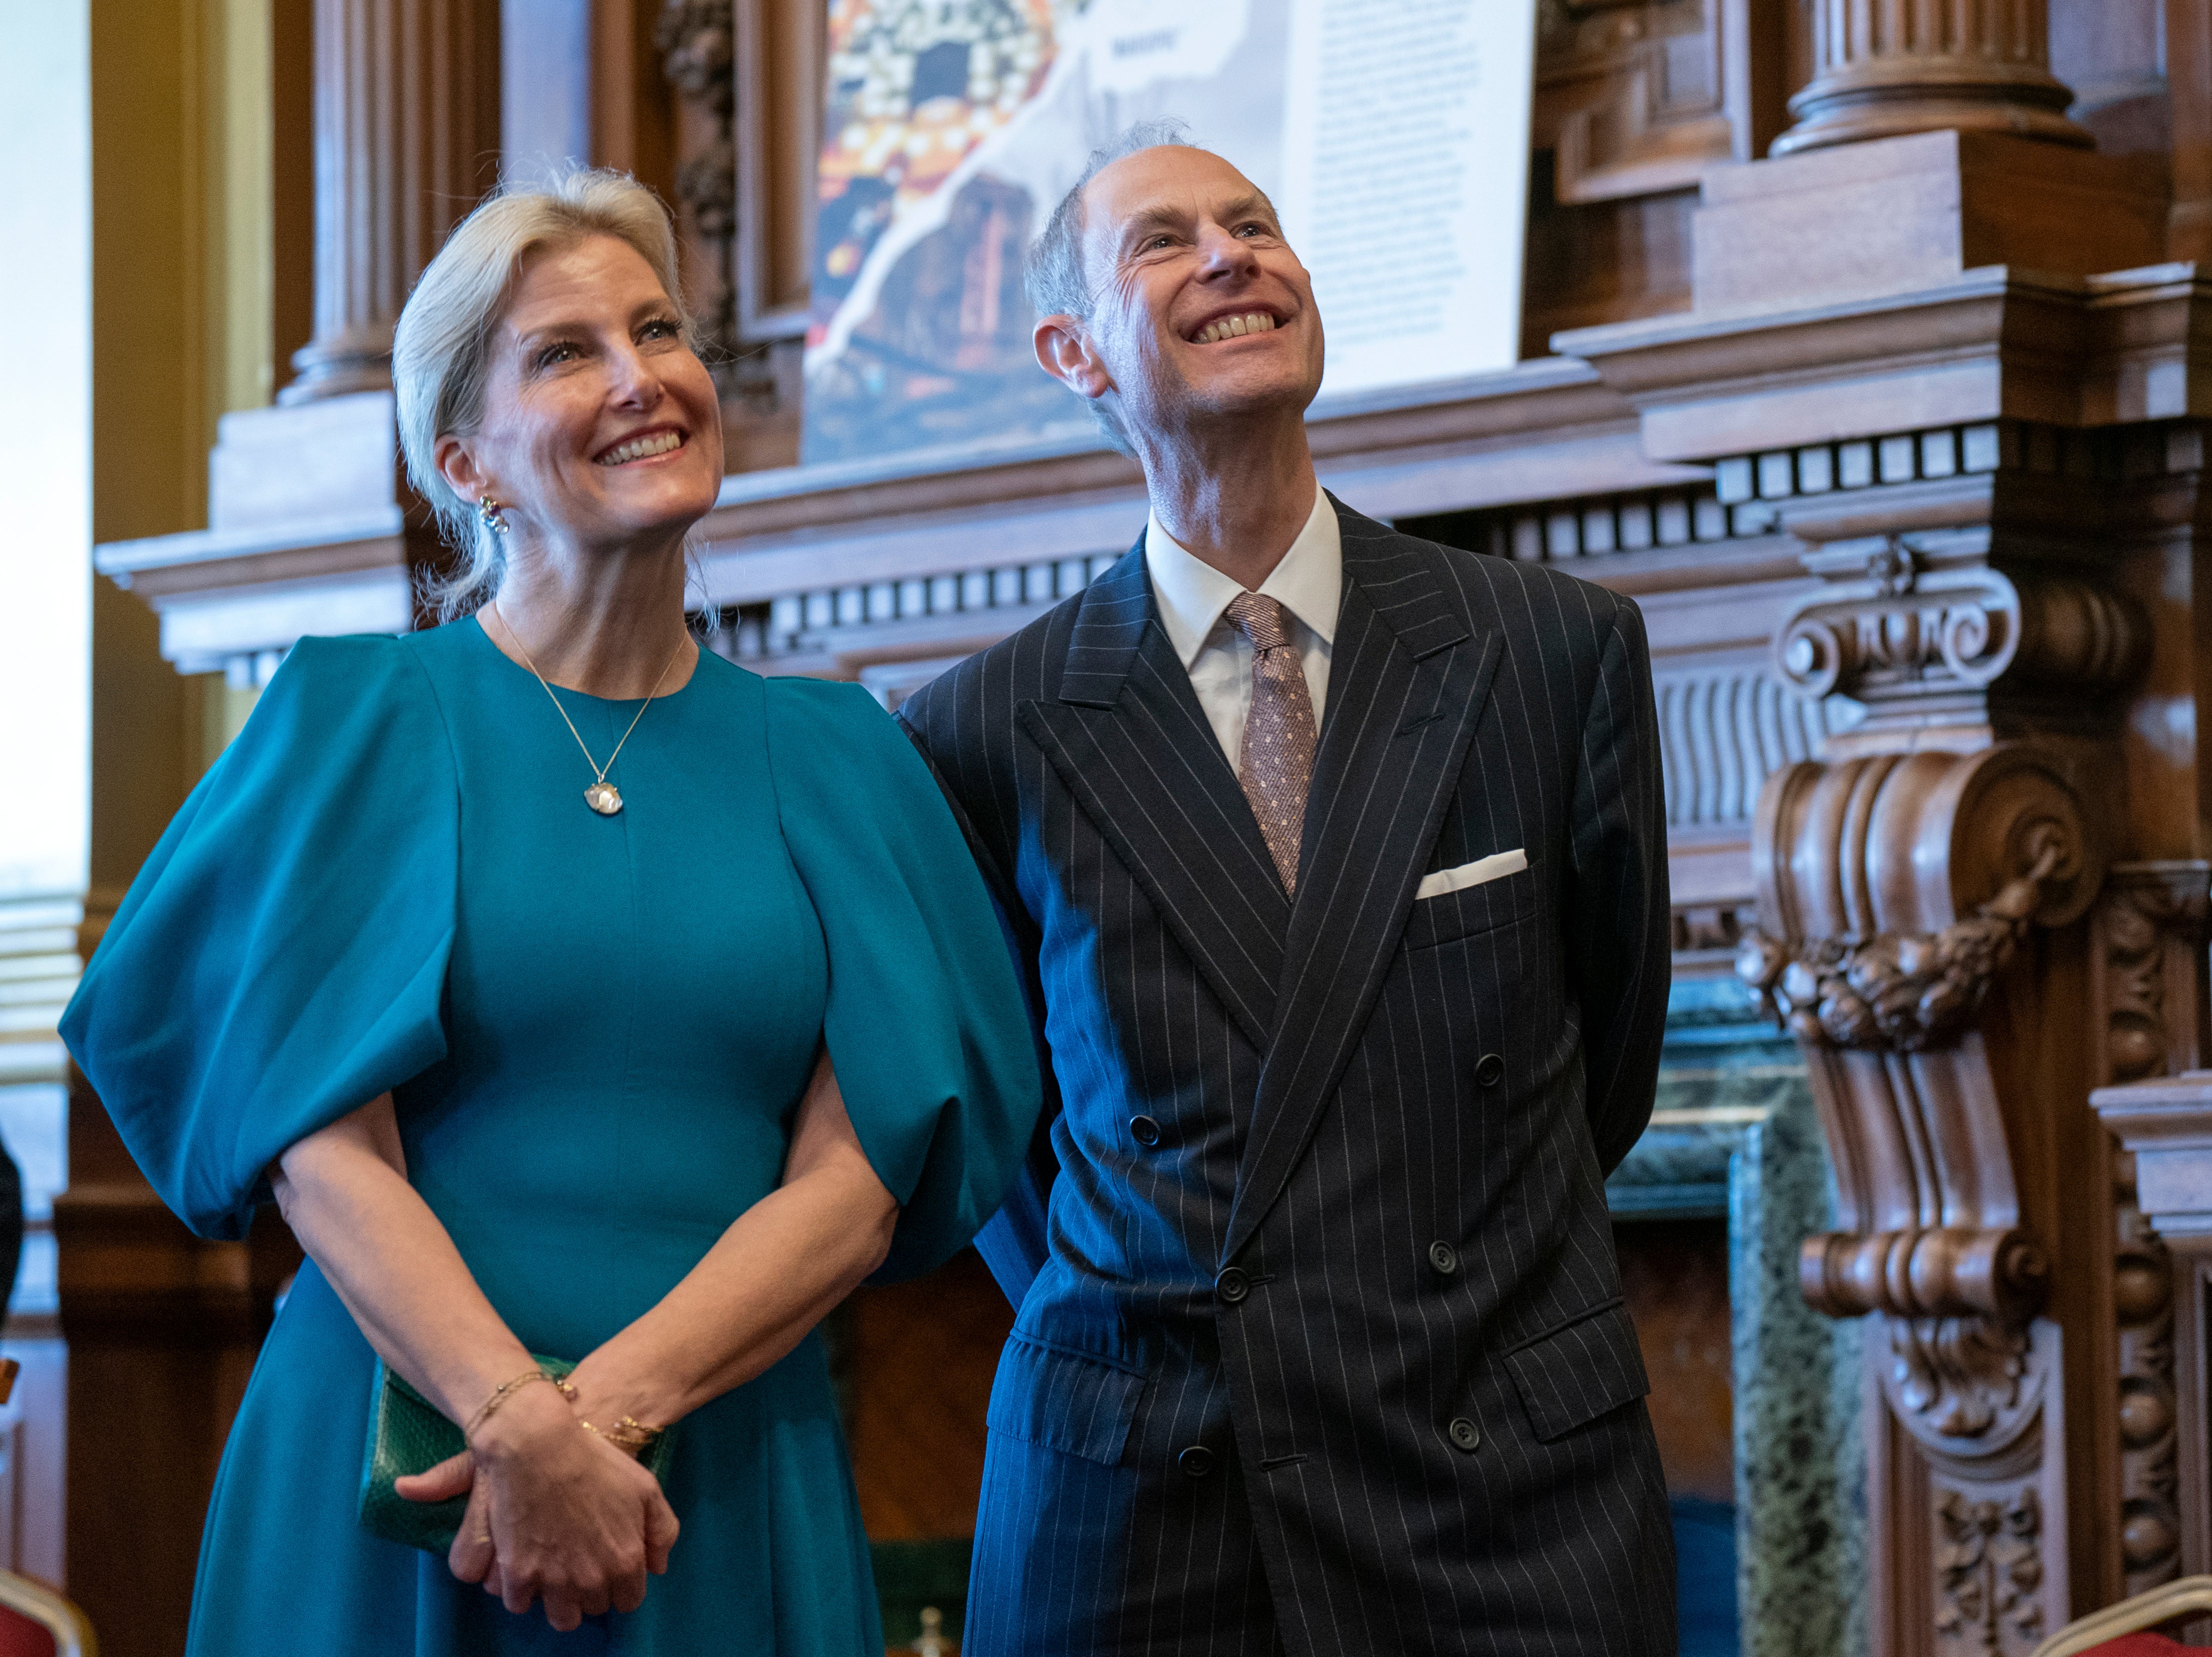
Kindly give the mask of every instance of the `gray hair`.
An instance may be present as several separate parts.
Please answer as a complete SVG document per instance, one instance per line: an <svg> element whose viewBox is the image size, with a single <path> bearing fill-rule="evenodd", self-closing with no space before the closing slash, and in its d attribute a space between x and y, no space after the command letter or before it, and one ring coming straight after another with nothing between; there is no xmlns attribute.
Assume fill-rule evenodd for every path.
<svg viewBox="0 0 2212 1657"><path fill-rule="evenodd" d="M693 322L683 304L673 231L667 209L652 191L621 172L580 168L554 174L541 188L505 188L482 203L455 228L416 282L397 324L392 359L399 441L411 486L434 513L444 539L459 556L455 570L425 579L426 595L444 620L470 612L497 594L507 561L501 537L483 523L477 503L462 500L438 470L434 450L440 437L473 432L483 417L492 340L524 260L538 251L564 249L594 235L609 235L631 246L650 265L678 312L687 341L697 349Z"/></svg>
<svg viewBox="0 0 2212 1657"><path fill-rule="evenodd" d="M1142 150L1160 147L1192 147L1186 122L1169 116L1135 123L1091 154L1078 179L1056 206L1028 253L1024 270L1024 288L1037 318L1063 313L1080 319L1088 317L1094 295L1087 280L1083 250L1085 223L1084 195L1090 183L1106 167ZM1126 454L1133 452L1117 410L1109 409L1105 398L1085 399L1103 432L1115 448Z"/></svg>

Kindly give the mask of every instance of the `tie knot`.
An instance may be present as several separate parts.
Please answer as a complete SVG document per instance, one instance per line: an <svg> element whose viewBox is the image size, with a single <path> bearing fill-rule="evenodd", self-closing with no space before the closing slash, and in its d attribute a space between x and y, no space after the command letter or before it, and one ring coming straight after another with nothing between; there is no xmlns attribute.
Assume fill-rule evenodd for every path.
<svg viewBox="0 0 2212 1657"><path fill-rule="evenodd" d="M1226 610L1232 624L1251 640L1255 651L1262 652L1280 647L1287 642L1287 626L1283 607L1277 600L1247 591L1231 600Z"/></svg>

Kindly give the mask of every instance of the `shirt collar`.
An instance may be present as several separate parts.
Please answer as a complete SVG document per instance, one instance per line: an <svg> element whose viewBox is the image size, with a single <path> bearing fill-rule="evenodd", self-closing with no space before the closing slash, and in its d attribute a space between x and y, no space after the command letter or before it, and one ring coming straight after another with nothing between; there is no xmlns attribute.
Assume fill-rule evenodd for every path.
<svg viewBox="0 0 2212 1657"><path fill-rule="evenodd" d="M1168 535L1154 514L1147 524L1145 559L1164 627L1186 670L1191 666L1230 604L1243 589L1237 581L1193 555ZM1341 526L1326 495L1317 485L1314 507L1301 531L1260 588L1261 594L1275 599L1322 640L1332 645L1342 598Z"/></svg>

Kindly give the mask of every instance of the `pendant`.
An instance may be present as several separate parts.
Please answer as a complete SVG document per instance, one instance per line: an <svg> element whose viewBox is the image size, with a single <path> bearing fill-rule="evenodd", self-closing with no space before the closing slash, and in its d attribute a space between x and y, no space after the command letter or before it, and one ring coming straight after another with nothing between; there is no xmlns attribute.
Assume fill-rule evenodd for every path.
<svg viewBox="0 0 2212 1657"><path fill-rule="evenodd" d="M603 781L596 781L584 791L584 796L591 809L601 815L611 816L620 812L623 808L622 798L614 785Z"/></svg>

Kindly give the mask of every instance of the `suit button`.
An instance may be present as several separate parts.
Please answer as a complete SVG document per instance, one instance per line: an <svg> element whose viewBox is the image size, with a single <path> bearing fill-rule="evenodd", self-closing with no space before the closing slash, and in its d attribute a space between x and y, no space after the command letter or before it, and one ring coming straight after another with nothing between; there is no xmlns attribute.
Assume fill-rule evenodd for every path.
<svg viewBox="0 0 2212 1657"><path fill-rule="evenodd" d="M1431 1243L1429 1248L1428 1256L1431 1265L1438 1274L1447 1276L1454 1274L1458 1268L1458 1258L1455 1249L1448 1242L1438 1241Z"/></svg>
<svg viewBox="0 0 2212 1657"><path fill-rule="evenodd" d="M1453 1446L1463 1453L1473 1453L1479 1448L1481 1439L1480 1429L1473 1420L1466 1417L1455 1417L1449 1422L1446 1433Z"/></svg>
<svg viewBox="0 0 2212 1657"><path fill-rule="evenodd" d="M1223 1271L1217 1278L1217 1291L1223 1301L1232 1305L1240 1302L1249 1296L1251 1287L1250 1279L1242 1269L1232 1266Z"/></svg>
<svg viewBox="0 0 2212 1657"><path fill-rule="evenodd" d="M1158 1123L1148 1115L1139 1114L1131 1119L1128 1126L1131 1136L1139 1146L1149 1149L1156 1146L1160 1142L1161 1132Z"/></svg>
<svg viewBox="0 0 2212 1657"><path fill-rule="evenodd" d="M1496 1086L1503 1078L1504 1069L1504 1061L1498 1054L1490 1053L1481 1057L1474 1067L1474 1079L1480 1086L1486 1089Z"/></svg>
<svg viewBox="0 0 2212 1657"><path fill-rule="evenodd" d="M1208 1477L1213 1469L1214 1462L1213 1453L1203 1445L1187 1448L1177 1457L1178 1465L1185 1476L1193 1480L1200 1480Z"/></svg>

